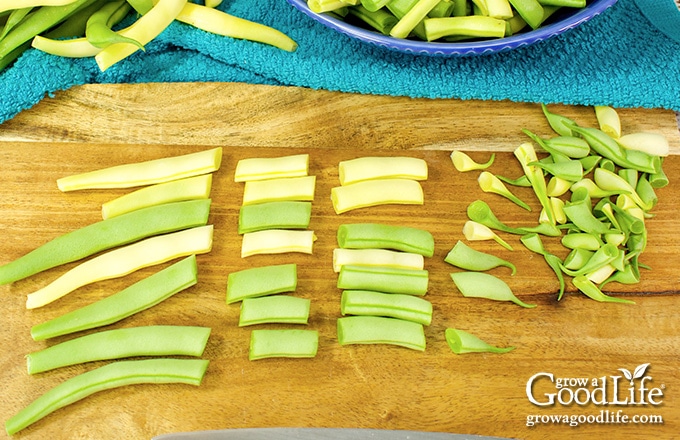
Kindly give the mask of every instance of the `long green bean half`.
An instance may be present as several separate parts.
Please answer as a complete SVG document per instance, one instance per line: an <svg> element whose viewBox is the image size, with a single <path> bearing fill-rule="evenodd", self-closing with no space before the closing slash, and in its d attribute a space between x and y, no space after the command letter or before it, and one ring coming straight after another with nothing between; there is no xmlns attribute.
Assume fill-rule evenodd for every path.
<svg viewBox="0 0 680 440"><path fill-rule="evenodd" d="M8 435L13 435L57 410L77 401L81 400L97 392L134 384L182 383L198 386L201 382L208 366L209 361L200 359L161 359L118 361L81 374L65 381L45 393L6 421L5 426Z"/></svg>
<svg viewBox="0 0 680 440"><path fill-rule="evenodd" d="M337 337L340 345L361 344L391 344L419 351L424 351L426 347L426 341L423 325L416 322L393 318L374 316L348 316L337 319Z"/></svg>

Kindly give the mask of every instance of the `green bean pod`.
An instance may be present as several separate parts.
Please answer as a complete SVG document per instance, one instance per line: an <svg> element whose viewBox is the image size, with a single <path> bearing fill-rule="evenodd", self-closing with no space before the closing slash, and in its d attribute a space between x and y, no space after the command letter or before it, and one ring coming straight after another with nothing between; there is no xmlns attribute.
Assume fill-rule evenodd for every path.
<svg viewBox="0 0 680 440"><path fill-rule="evenodd" d="M211 201L207 199L164 204L142 209L89 225L53 239L21 257L0 267L0 284L7 284L30 276L51 268L81 259L102 251L134 242L147 237L207 224Z"/></svg>
<svg viewBox="0 0 680 440"><path fill-rule="evenodd" d="M295 290L297 286L297 268L296 264L283 264L279 265L274 265L250 268L228 274L226 300L227 304L243 300L244 298L264 296L279 293L291 292Z"/></svg>
<svg viewBox="0 0 680 440"><path fill-rule="evenodd" d="M496 267L503 266L510 268L513 275L517 272L515 265L505 260L494 255L485 253L471 248L463 242L459 240L443 260L447 263L465 270L482 271L490 270Z"/></svg>
<svg viewBox="0 0 680 440"><path fill-rule="evenodd" d="M411 227L390 225L373 223L356 223L354 224L344 224L339 226L337 233L337 239L339 247L344 248L364 249L373 248L391 249L400 251L416 253L430 258L434 253L434 239L431 233L425 230Z"/></svg>
<svg viewBox="0 0 680 440"><path fill-rule="evenodd" d="M513 350L516 347L510 347L500 348L487 343L476 336L462 330L451 328L447 328L445 331L445 338L452 352L457 354L486 352L495 353L506 353Z"/></svg>
<svg viewBox="0 0 680 440"><path fill-rule="evenodd" d="M318 331L314 330L280 329L259 329L251 331L251 336L249 352L249 360L257 360L276 357L297 358L311 358L316 356L318 348Z"/></svg>
<svg viewBox="0 0 680 440"><path fill-rule="evenodd" d="M157 325L151 326L131 327L98 332L72 339L27 355L27 366L29 374L35 374L62 367L100 360L108 360L139 356L158 356L179 355L200 357L203 353L212 329L205 327L187 326Z"/></svg>
<svg viewBox="0 0 680 440"><path fill-rule="evenodd" d="M196 359L150 359L146 360L118 361L81 374L65 381L48 391L4 423L8 435L13 435L57 410L91 395L97 392L128 385L147 383L181 383L199 386L208 366L208 360Z"/></svg>
<svg viewBox="0 0 680 440"><path fill-rule="evenodd" d="M510 301L522 307L529 308L537 307L535 305L527 304L516 297L508 285L501 279L489 274L481 272L457 272L450 275L456 286L464 297L475 298L484 298L497 301Z"/></svg>
<svg viewBox="0 0 680 440"><path fill-rule="evenodd" d="M143 279L116 293L93 303L32 327L31 332L32 338L37 341L90 329L114 323L156 305L175 294L192 286L197 283L197 270L196 257L192 255L148 277Z"/></svg>
<svg viewBox="0 0 680 440"><path fill-rule="evenodd" d="M368 290L389 293L397 293L424 296L427 292L429 281L429 275L427 270L407 269L403 269L388 267L380 267L349 265L343 265L340 270L337 282L337 287L341 289L358 290Z"/></svg>
<svg viewBox="0 0 680 440"><path fill-rule="evenodd" d="M310 311L310 299L302 298L286 295L273 295L264 297L250 298L245 298L242 300L239 320L239 327L244 326L267 323L307 324Z"/></svg>
<svg viewBox="0 0 680 440"><path fill-rule="evenodd" d="M423 325L415 322L387 317L371 316L349 316L337 319L337 337L340 345L361 344L391 344L419 351L424 351L426 347L426 342Z"/></svg>
<svg viewBox="0 0 680 440"><path fill-rule="evenodd" d="M118 20L116 16L120 14L124 17L132 9L127 0L117 0L106 4L98 11L92 14L87 22L85 34L87 40L94 46L98 48L104 48L115 43L127 43L135 45L144 51L144 46L136 40L132 39L112 30L111 26Z"/></svg>
<svg viewBox="0 0 680 440"><path fill-rule="evenodd" d="M411 295L360 290L343 290L341 300L341 314L346 315L375 316L382 316L406 320L415 322L425 325L430 325L433 311L432 304L428 301L420 297Z"/></svg>

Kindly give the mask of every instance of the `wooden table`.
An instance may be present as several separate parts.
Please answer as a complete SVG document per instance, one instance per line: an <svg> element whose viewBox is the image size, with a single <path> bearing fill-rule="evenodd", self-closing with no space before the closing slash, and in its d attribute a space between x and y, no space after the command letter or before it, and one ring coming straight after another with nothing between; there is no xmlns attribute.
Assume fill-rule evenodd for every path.
<svg viewBox="0 0 680 440"><path fill-rule="evenodd" d="M56 236L99 220L100 204L126 191L106 190L59 193L55 179L86 170L224 146L223 167L214 176L210 222L216 226L213 251L199 257L199 284L150 309L116 324L112 328L152 324L202 325L213 328L204 357L211 361L202 385L139 385L102 392L56 412L18 434L16 438L103 438L140 439L175 431L253 427L349 427L441 431L518 438L676 438L680 429L680 329L678 317L680 190L674 177L680 174L680 137L673 112L661 110L620 109L624 132L654 130L668 137L673 154L663 163L672 185L658 191L659 202L648 222L649 240L642 261L653 269L644 272L641 283L630 286L609 284L608 293L635 300L635 305L597 303L573 291L557 302L557 280L541 258L525 249L516 236L503 235L516 249L510 253L492 242L474 242L474 247L512 260L519 270L514 277L503 267L490 272L504 279L521 299L538 305L534 310L487 300L462 298L448 275L457 270L442 260L462 234L467 204L479 198L490 202L499 218L512 225L535 224L536 216L478 188L475 173L459 174L450 163L449 151L462 148L480 161L497 152L493 173L519 176L519 166L510 152L527 139L520 129L527 128L542 136L552 135L537 104L419 99L354 95L294 88L230 84L87 85L56 94L0 126L1 179L0 192L0 263L8 262ZM435 236L436 254L425 262L431 278L427 297L435 307L432 325L426 328L427 346L425 353L392 346L340 346L335 338L340 295L331 263L337 227L344 222L370 221L409 225L429 230ZM235 163L241 158L275 156L305 152L310 154L310 173L318 176L311 228L317 234L313 255L291 254L242 258L236 226L243 187L233 181ZM313 300L309 328L319 330L320 344L316 358L248 361L249 328L238 328L239 305L225 303L226 278L231 271L280 262L297 262L299 273L297 295ZM0 408L3 421L59 382L106 362L70 367L34 376L27 375L24 355L65 339L35 343L29 327L109 295L158 270L150 267L122 278L88 285L41 309L25 310L25 297L67 270L73 263L0 288L4 316L0 325L2 402ZM423 206L381 206L336 215L330 206L330 189L337 184L338 161L368 155L397 155L424 157L430 168ZM613 378L648 362L646 387L661 389L660 405L533 405L526 394L527 381L537 373L551 373L556 378L605 378L611 394ZM467 330L495 345L517 347L509 354L453 354L446 344L443 331L450 326ZM584 423L577 427L554 422L527 427L527 416L535 416L609 417L610 423ZM592 108L556 106L550 108L589 126L595 124ZM557 389L544 377L533 387L538 400ZM611 423L618 415L641 416L651 423ZM557 242L547 241L547 248L563 257L567 253ZM616 388L622 401L630 385L622 378ZM516 193L538 208L530 190L520 189Z"/></svg>

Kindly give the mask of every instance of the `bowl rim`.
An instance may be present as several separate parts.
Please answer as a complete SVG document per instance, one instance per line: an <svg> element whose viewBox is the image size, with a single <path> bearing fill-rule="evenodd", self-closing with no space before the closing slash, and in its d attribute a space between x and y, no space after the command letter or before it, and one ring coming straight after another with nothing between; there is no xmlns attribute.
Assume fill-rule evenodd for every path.
<svg viewBox="0 0 680 440"><path fill-rule="evenodd" d="M334 30L356 39L397 51L429 55L482 55L509 50L539 42L565 32L578 26L604 11L615 4L618 0L596 0L563 19L537 29L504 38L455 43L441 42L430 42L406 39L399 39L370 30L361 28L337 19L327 14L313 12L308 8L306 0L287 0L291 5L308 16Z"/></svg>

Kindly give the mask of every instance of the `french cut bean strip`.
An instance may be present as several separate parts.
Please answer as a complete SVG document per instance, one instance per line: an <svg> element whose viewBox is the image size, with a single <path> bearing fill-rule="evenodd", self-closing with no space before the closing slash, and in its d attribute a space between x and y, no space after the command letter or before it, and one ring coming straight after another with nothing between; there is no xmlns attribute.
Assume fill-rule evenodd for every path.
<svg viewBox="0 0 680 440"><path fill-rule="evenodd" d="M19 280L60 265L79 260L99 252L130 243L152 236L207 224L211 202L209 199L165 204L142 209L86 226L58 237L46 243L17 259L0 267L0 284L6 284Z"/></svg>
<svg viewBox="0 0 680 440"><path fill-rule="evenodd" d="M137 356L160 356L181 355L198 357L202 356L210 334L211 329L206 327L188 326L154 325L116 329L98 332L72 339L27 355L27 368L29 374L35 374L67 366L96 361L118 359Z"/></svg>
<svg viewBox="0 0 680 440"><path fill-rule="evenodd" d="M337 282L337 287L342 289L357 290L369 290L390 293L398 293L424 296L427 292L429 281L429 274L427 270L407 269L402 269L386 267L343 265L340 270Z"/></svg>
<svg viewBox="0 0 680 440"><path fill-rule="evenodd" d="M5 422L6 431L9 435L13 435L57 410L98 392L128 385L147 383L181 383L199 386L202 380L208 365L209 360L193 359L156 359L121 361L115 362L81 374L65 381L48 391Z"/></svg>
<svg viewBox="0 0 680 440"><path fill-rule="evenodd" d="M420 228L374 223L355 223L340 225L337 232L337 240L339 247L344 248L364 249L371 248L381 248L416 253L430 258L434 253L434 238L430 232Z"/></svg>
<svg viewBox="0 0 680 440"><path fill-rule="evenodd" d="M417 205L422 205L424 202L424 196L422 186L418 181L410 179L379 179L362 181L342 186L331 188L331 198L334 210L338 214L361 208L390 204Z"/></svg>
<svg viewBox="0 0 680 440"><path fill-rule="evenodd" d="M402 319L419 323L423 325L431 325L433 311L432 304L423 298L416 296L404 294L386 293L363 290L343 290L341 300L341 314L346 315L377 316L382 316Z"/></svg>
<svg viewBox="0 0 680 440"><path fill-rule="evenodd" d="M230 273L227 278L227 287L226 300L227 304L237 302L250 297L256 297L280 293L291 292L295 290L297 286L297 266L294 264L280 264L267 266L255 267L235 272Z"/></svg>
<svg viewBox="0 0 680 440"><path fill-rule="evenodd" d="M377 266L390 267L404 269L415 269L422 270L424 266L424 257L420 254L382 249L350 249L336 248L333 252L333 267L335 272L339 272L343 265Z"/></svg>
<svg viewBox="0 0 680 440"><path fill-rule="evenodd" d="M219 169L222 157L222 147L183 155L121 165L69 176L58 179L56 183L62 192L86 189L125 188L155 184L213 172Z"/></svg>
<svg viewBox="0 0 680 440"><path fill-rule="evenodd" d="M112 295L93 303L32 327L31 336L35 341L43 340L111 324L156 305L175 294L192 286L197 283L197 272L196 257L192 255Z"/></svg>
<svg viewBox="0 0 680 440"><path fill-rule="evenodd" d="M307 176L309 169L309 154L299 154L286 156L267 158L248 158L239 160L236 165L234 182L243 182L251 180L261 180L282 178Z"/></svg>
<svg viewBox="0 0 680 440"><path fill-rule="evenodd" d="M340 345L359 344L391 344L419 351L424 351L426 347L426 342L423 325L412 321L386 317L372 316L348 316L337 319L337 329L338 341Z"/></svg>
<svg viewBox="0 0 680 440"><path fill-rule="evenodd" d="M340 184L345 185L367 180L396 178L418 180L426 180L428 176L428 166L425 160L418 158L402 156L382 157L377 157L369 156L339 162L338 168Z"/></svg>
<svg viewBox="0 0 680 440"><path fill-rule="evenodd" d="M127 275L143 268L163 263L173 259L190 255L207 253L211 250L213 241L213 225L208 225L154 237L120 248L108 252L86 261L70 270L46 286L28 295L26 305L28 309L38 308L48 304L83 286L103 280L121 277Z"/></svg>
<svg viewBox="0 0 680 440"><path fill-rule="evenodd" d="M255 298L244 298L241 304L241 308L239 320L239 326L245 326L257 324L270 323L307 324L310 311L310 300L306 298L302 298L288 295L273 295Z"/></svg>
<svg viewBox="0 0 680 440"><path fill-rule="evenodd" d="M212 173L153 185L132 192L107 202L102 205L102 215L103 219L114 217L132 211L152 206L168 203L198 199L207 199L210 195L212 180Z"/></svg>
<svg viewBox="0 0 680 440"><path fill-rule="evenodd" d="M311 358L316 356L318 348L318 331L314 330L282 329L260 329L251 331L251 337L249 355L249 361L275 357L298 358Z"/></svg>

